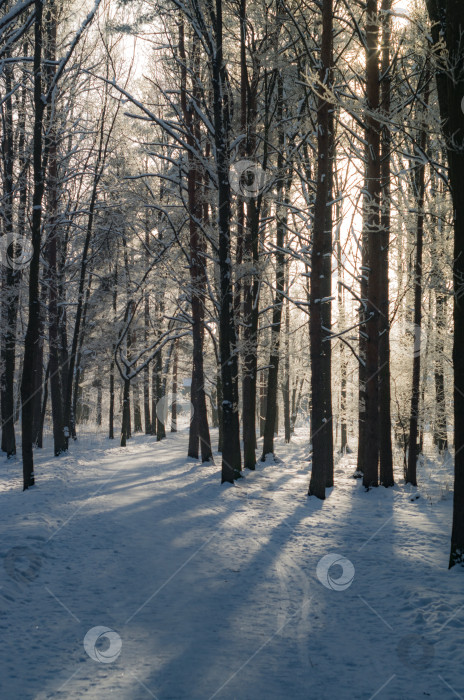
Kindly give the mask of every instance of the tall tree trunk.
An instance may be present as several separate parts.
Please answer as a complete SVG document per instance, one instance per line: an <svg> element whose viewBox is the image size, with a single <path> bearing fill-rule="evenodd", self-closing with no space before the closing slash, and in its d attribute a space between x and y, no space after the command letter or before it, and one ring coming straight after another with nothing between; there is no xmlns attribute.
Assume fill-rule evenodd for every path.
<svg viewBox="0 0 464 700"><path fill-rule="evenodd" d="M259 303L258 252L259 226L259 199L250 198L246 205L246 218L240 219L241 214L245 215L245 202L239 201L239 227L245 225L243 236L243 342L242 414L244 462L244 468L254 470L256 463L256 409L257 387L257 339ZM246 52L247 26L247 9L246 0L240 0L240 61L241 75L240 86L241 108L241 130L247 137L244 151L241 155L251 157L255 156L256 142L256 85L258 73L255 67L251 87L249 83Z"/></svg>
<svg viewBox="0 0 464 700"><path fill-rule="evenodd" d="M357 461L357 476L363 473L365 462L366 439L367 431L367 371L366 367L367 361L367 340L366 323L367 315L368 279L368 245L367 236L363 234L361 244L361 258L360 291L361 305L359 309L359 355L358 382L359 386L358 393L358 438ZM367 196L364 192L363 199L363 230L366 231L367 205Z"/></svg>
<svg viewBox="0 0 464 700"><path fill-rule="evenodd" d="M212 76L216 161L218 184L219 263L220 277L219 341L222 388L222 411L223 433L221 482L232 482L241 474L241 461L237 388L236 379L238 372L237 349L233 301L230 228L231 208L231 197L229 177L229 141L230 119L228 99L228 87L223 56L223 33L222 0L215 0L216 13L212 17L215 44L212 60Z"/></svg>
<svg viewBox="0 0 464 700"><path fill-rule="evenodd" d="M64 432L63 413L63 393L61 384L60 351L61 340L59 322L57 261L57 240L60 235L58 216L58 162L56 128L52 122L53 114L51 104L46 111L49 122L46 143L48 159L47 207L48 213L48 230L47 253L48 262L47 273L47 282L49 294L48 310L49 314L49 368L54 446L54 455L59 456L66 448L66 440ZM55 73L54 63L56 59L56 14L55 1L51 0L48 6L46 17L46 57L47 61L46 72L48 86L52 83Z"/></svg>
<svg viewBox="0 0 464 700"><path fill-rule="evenodd" d="M146 364L143 371L143 394L144 416L144 431L146 435L150 435L152 431L151 425L150 406L149 383L149 363ZM144 338L146 346L148 345L149 335L149 298L147 293L144 302Z"/></svg>
<svg viewBox="0 0 464 700"><path fill-rule="evenodd" d="M311 258L310 319L311 391L312 398L311 415L312 469L308 494L325 499L325 487L333 485L333 434L331 396L331 264L332 242L332 205L330 201L333 176L334 128L331 104L321 95L318 99L317 122L317 178ZM324 0L322 7L322 23L320 84L330 87L332 83L333 49L333 0Z"/></svg>
<svg viewBox="0 0 464 700"><path fill-rule="evenodd" d="M379 327L379 428L380 432L379 445L380 482L384 487L394 486L391 428L390 348L389 289L389 281L388 277L391 215L391 133L388 124L391 107L391 68L390 64L391 32L391 12L392 0L382 0L382 56L381 71L382 75L381 90L381 109L386 118L386 122L382 128L381 151L382 160L381 167L382 186L381 197L381 224L380 228L381 244L381 249L379 291L379 308L380 312Z"/></svg>
<svg viewBox="0 0 464 700"><path fill-rule="evenodd" d="M184 28L181 22L179 30L179 51L182 64L182 79L181 100L184 119L187 129L187 140L190 147L188 154L188 189L190 265L193 355L192 360L191 401L193 408L193 415L190 423L188 453L190 457L197 459L201 450L202 463L212 459L212 452L206 405L204 366L204 302L207 286L205 264L206 247L203 234L199 226L204 212L201 199L203 176L201 165L197 153L201 146L201 136L199 116L193 105L187 104L187 76L186 55L184 43ZM200 63L200 45L195 34L192 49L192 101L198 104L200 97L199 75Z"/></svg>
<svg viewBox="0 0 464 700"><path fill-rule="evenodd" d="M127 440L131 437L130 395L130 390L131 382L130 378L127 374L129 371L128 367L125 368L126 375L123 380L122 420L121 427L121 437L120 446L124 448L127 444ZM126 355L128 364L130 363L131 357L132 336L130 330L126 333ZM133 310L133 304L130 300L127 304L125 313L124 322L126 324Z"/></svg>
<svg viewBox="0 0 464 700"><path fill-rule="evenodd" d="M340 454L344 454L349 451L347 432L347 369L346 348L344 343L340 341L340 430L341 434L340 443ZM340 235L341 207L337 202L337 235L336 239L337 253L337 263L339 284L338 285L338 307L339 329L345 328L345 312L343 288L343 276L342 253Z"/></svg>
<svg viewBox="0 0 464 700"><path fill-rule="evenodd" d="M464 354L462 350L464 346L464 297L463 292L464 266L464 127L462 111L464 96L464 53L462 45L462 39L464 32L464 6L461 0L426 0L432 24L432 36L434 44L438 46L445 42L447 51L443 53L437 65L437 82L440 110L447 142L449 173L454 209L454 330L453 353L454 386L455 476L453 508L453 523L451 539L450 567L456 564L464 565Z"/></svg>
<svg viewBox="0 0 464 700"><path fill-rule="evenodd" d="M284 92L282 76L280 72L277 78L277 97L276 114L278 134L277 180L276 187L276 273L275 296L273 304L270 351L268 375L266 413L261 461L265 461L267 454L274 455L274 439L277 421L277 403L281 331L282 313L284 298L285 266L285 255L284 250L289 200L289 192L291 181L291 172L288 176L284 158L285 138L283 119Z"/></svg>
<svg viewBox="0 0 464 700"><path fill-rule="evenodd" d="M365 117L366 163L366 173L367 211L364 234L367 238L368 254L367 310L368 314L366 325L367 341L366 364L366 390L367 404L366 427L366 445L364 453L363 480L364 487L378 486L379 452L380 443L379 422L379 293L381 246L380 223L381 168L380 151L380 125L377 117L379 108L380 95L379 86L379 17L377 0L366 0L366 94L367 108Z"/></svg>
<svg viewBox="0 0 464 700"><path fill-rule="evenodd" d="M1 405L2 425L1 448L6 453L8 458L16 454L16 444L14 422L14 390L16 335L18 299L18 285L20 278L20 271L14 268L14 264L8 264L5 255L3 273L3 293L2 316L3 337L1 343L2 374L1 379ZM6 251L14 261L16 244L14 241L13 204L14 191L13 186L14 159L13 118L12 85L12 66L5 63L4 68L5 88L7 96L4 101L3 114L2 153L3 173L3 194L2 201L3 235L6 239Z"/></svg>
<svg viewBox="0 0 464 700"><path fill-rule="evenodd" d="M43 119L45 106L42 89L42 55L43 33L43 0L35 0L34 31L34 54L33 65L34 99L33 156L33 165L34 183L32 203L32 223L31 228L33 252L29 270L29 316L25 339L23 371L21 385L22 419L23 490L27 489L35 484L33 454L33 396L36 385L35 376L34 356L40 341L39 330L40 309L39 304L39 277L41 238L42 204L44 189L43 146Z"/></svg>
<svg viewBox="0 0 464 700"><path fill-rule="evenodd" d="M416 469L418 453L418 437L420 394L421 357L422 294L422 270L424 223L425 186L425 165L421 163L417 168L414 174L414 189L418 212L416 226L416 251L414 271L414 345L409 432L409 445L407 469L405 477L407 483L417 485ZM427 144L426 119L427 119L425 109L422 115L422 123L418 141L421 153L425 153ZM424 99L424 104L427 105L428 99L428 89Z"/></svg>
<svg viewBox="0 0 464 700"><path fill-rule="evenodd" d="M114 357L115 351L115 345L113 345L110 366L109 389L109 439L114 439L114 416L115 394L115 361ZM114 326L116 326L117 314L118 279L118 269L116 264L113 277L113 287L112 300L113 320Z"/></svg>

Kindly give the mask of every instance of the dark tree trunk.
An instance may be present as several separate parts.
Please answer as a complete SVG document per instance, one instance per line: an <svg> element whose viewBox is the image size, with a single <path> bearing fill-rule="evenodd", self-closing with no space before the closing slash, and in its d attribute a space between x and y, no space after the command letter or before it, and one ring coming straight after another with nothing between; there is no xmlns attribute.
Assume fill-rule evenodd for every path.
<svg viewBox="0 0 464 700"><path fill-rule="evenodd" d="M162 379L163 371L161 350L159 350L155 356L153 365L155 394L157 399L157 403L163 399L163 392L162 388L163 384ZM157 416L156 427L156 435L157 441L160 441L166 437L165 427L164 423L165 415L163 411L163 421ZM161 414L161 411L157 412Z"/></svg>
<svg viewBox="0 0 464 700"><path fill-rule="evenodd" d="M126 375L123 379L123 391L122 412L121 437L120 446L125 447L129 438L131 437L131 422L130 399L130 391L131 381L129 376L127 376L129 370L127 366L125 369ZM126 336L126 352L127 362L130 363L131 359L131 352L132 336L129 329ZM133 305L131 301L127 303L124 323L126 324L133 310ZM126 268L127 266L127 259L126 261Z"/></svg>
<svg viewBox="0 0 464 700"><path fill-rule="evenodd" d="M367 415L367 393L366 388L367 372L366 368L367 356L367 335L366 328L368 287L367 289L368 275L368 252L367 237L363 234L361 244L362 249L361 253L360 296L362 303L359 309L359 358L358 381L359 385L358 396L358 439L357 462L357 470L358 474L362 474L364 469L365 460ZM366 226L365 222L367 215L366 195L364 193L363 200L363 213L364 231Z"/></svg>
<svg viewBox="0 0 464 700"><path fill-rule="evenodd" d="M114 439L114 404L115 400L114 383L114 368L115 364L112 358L110 365L109 388L109 436L108 434L109 439Z"/></svg>
<svg viewBox="0 0 464 700"><path fill-rule="evenodd" d="M219 332L220 359L222 386L222 411L223 433L222 456L222 482L233 482L241 474L241 460L239 426L237 382L238 367L232 284L231 247L230 235L231 197L229 177L229 120L228 87L223 56L223 33L222 0L216 0L215 5L216 11L212 18L215 46L212 62L212 79L217 176L218 180L218 212L220 289Z"/></svg>
<svg viewBox="0 0 464 700"><path fill-rule="evenodd" d="M16 444L14 422L14 389L16 334L18 299L18 285L20 278L20 272L11 264L6 264L6 260L2 260L4 267L2 317L3 336L1 347L2 370L1 385L1 404L2 426L1 449L10 457L16 454ZM16 246L13 240L13 195L14 150L13 127L12 78L12 67L6 63L4 67L5 89L7 94L3 109L2 158L3 166L3 193L2 202L3 234L6 238L8 254L14 259Z"/></svg>
<svg viewBox="0 0 464 700"><path fill-rule="evenodd" d="M244 252L246 265L252 266L250 273L244 276L244 290L243 315L245 352L243 362L242 400L243 406L243 433L244 455L244 468L255 469L256 459L256 420L257 386L258 331L259 309L258 237L259 219L259 211L255 199L247 203L247 223L245 235Z"/></svg>
<svg viewBox="0 0 464 700"><path fill-rule="evenodd" d="M48 386L50 371L50 364L48 363L47 365L43 387L43 394L41 410L40 421L37 431L36 442L36 447L42 449L43 445L43 432L46 412L48 397Z"/></svg>
<svg viewBox="0 0 464 700"><path fill-rule="evenodd" d="M137 382L133 385L133 389L134 423L134 433L142 432L142 416L140 402L140 396L139 387Z"/></svg>
<svg viewBox="0 0 464 700"><path fill-rule="evenodd" d="M347 369L346 348L344 343L340 341L340 429L341 433L340 444L340 453L344 454L349 451L347 431ZM345 315L343 285L342 286L343 278L342 253L340 237L340 226L337 226L337 238L336 242L337 248L337 262L339 282L338 287L338 306L339 326L342 330L345 325ZM341 214L340 207L337 203L337 222L340 221Z"/></svg>
<svg viewBox="0 0 464 700"><path fill-rule="evenodd" d="M97 391L96 414L96 423L99 428L102 424L102 383L100 379L98 379L96 385Z"/></svg>
<svg viewBox="0 0 464 700"><path fill-rule="evenodd" d="M42 54L43 32L43 0L35 0L33 77L34 85L33 166L34 182L32 204L32 222L31 226L33 253L29 269L29 316L25 339L23 371L21 385L22 419L23 490L27 489L35 484L33 454L33 397L36 386L34 357L40 340L39 333L40 315L39 280L41 237L42 203L44 191L43 146L43 120L45 104L42 98Z"/></svg>
<svg viewBox="0 0 464 700"><path fill-rule="evenodd" d="M284 102L283 79L280 73L277 78L277 97L276 114L278 134L278 149L277 166L278 176L276 187L276 272L275 295L272 314L271 340L268 375L266 413L261 461L265 461L267 454L274 455L274 439L277 422L277 404L280 350L282 312L284 299L285 265L285 255L284 250L287 222L291 174L286 179L284 155L285 139L283 120L283 108Z"/></svg>
<svg viewBox="0 0 464 700"><path fill-rule="evenodd" d="M218 429L218 452L222 453L223 443L223 431L222 396L222 382L221 373L219 369L217 376L217 410L219 426Z"/></svg>
<svg viewBox="0 0 464 700"><path fill-rule="evenodd" d="M379 286L379 308L380 312L379 327L380 334L379 345L379 428L380 432L379 443L380 483L385 487L394 486L391 428L390 350L389 287L388 273L389 269L389 256L391 213L391 133L387 123L382 127L381 150L382 159L381 170L382 183L381 202L381 225L380 229L381 243L380 275ZM382 58L381 109L387 120L390 118L391 100L391 68L390 64L391 30L391 12L392 0L382 0Z"/></svg>
<svg viewBox="0 0 464 700"><path fill-rule="evenodd" d="M152 364L151 389L152 403L151 407L152 419L151 428L152 426L152 435L157 435L157 425L159 421L158 414L160 410L158 407L158 403L161 397L160 394L160 382L158 376L158 368L156 359L156 355L153 359Z"/></svg>
<svg viewBox="0 0 464 700"><path fill-rule="evenodd" d="M54 124L50 122L45 146L47 150L48 166L47 198L48 224L47 259L48 257L47 279L49 298L48 308L49 316L49 366L54 446L54 456L59 456L66 448L66 440L64 432L63 411L63 393L61 383L61 338L59 322L58 293L57 255L58 245L57 240L60 235L58 216L58 162L56 128ZM55 73L53 63L56 58L56 27L55 4L53 0L49 4L46 19L46 31L47 45L46 49L47 67L46 71L48 86L52 83ZM53 120L52 110L50 106L47 111L48 120Z"/></svg>
<svg viewBox="0 0 464 700"><path fill-rule="evenodd" d="M437 82L440 110L447 142L449 171L449 177L452 193L454 209L454 335L453 352L454 386L455 473L452 534L451 538L450 567L456 564L464 565L464 351L464 297L463 292L464 266L464 127L462 109L462 101L464 97L464 54L462 46L462 38L464 31L464 4L459 0L427 0L427 5L432 23L432 35L435 46L444 41L448 53L438 65Z"/></svg>
<svg viewBox="0 0 464 700"><path fill-rule="evenodd" d="M120 446L124 448L127 444L127 441L130 437L131 432L130 423L130 382L129 378L124 380L122 414L121 435Z"/></svg>
<svg viewBox="0 0 464 700"><path fill-rule="evenodd" d="M110 364L109 391L109 439L114 439L114 416L115 394L115 359L114 361L115 346L113 346L112 358ZM117 313L118 278L118 270L116 265L113 278L113 297L112 301L113 319L114 324L116 325Z"/></svg>
<svg viewBox="0 0 464 700"><path fill-rule="evenodd" d="M191 401L193 408L193 415L190 423L188 456L198 459L201 450L202 463L212 459L212 453L206 405L204 366L204 301L206 292L205 247L204 238L198 223L203 217L203 208L201 198L203 176L200 163L193 149L198 148L201 141L200 124L198 114L192 106L187 106L186 95L186 59L183 35L183 24L180 28L180 53L182 61L182 106L188 134L188 142L191 148L188 152L189 169L188 174L188 183L190 266L193 352L191 391ZM199 87L199 53L200 49L198 41L194 40L192 51L192 96L194 101L198 101L200 96Z"/></svg>
<svg viewBox="0 0 464 700"><path fill-rule="evenodd" d="M149 363L146 363L143 372L143 394L144 416L144 431L146 435L150 435L152 431L151 424L150 408L149 375ZM149 335L149 298L147 293L144 303L144 336L145 344L148 345Z"/></svg>
<svg viewBox="0 0 464 700"><path fill-rule="evenodd" d="M38 437L41 421L41 414L43 386L44 364L44 335L45 311L47 307L48 292L46 284L42 283L40 288L39 305L39 340L34 358L34 389L32 402L33 406L33 442L34 446L38 446Z"/></svg>
<svg viewBox="0 0 464 700"><path fill-rule="evenodd" d="M441 454L448 449L447 430L446 400L444 370L444 336L446 332L446 297L439 289L435 289L435 306L436 328L435 357L435 366L434 370L436 409L434 428L434 442Z"/></svg>
<svg viewBox="0 0 464 700"><path fill-rule="evenodd" d="M331 393L331 304L330 300L331 294L332 214L331 195L334 146L334 128L331 105L323 97L319 97L317 115L317 178L311 259L310 298L310 320L311 390L312 400L311 417L312 469L308 494L325 499L325 487L333 485L333 435ZM322 7L322 29L320 79L322 83L330 86L332 82L333 48L333 0L324 0Z"/></svg>
<svg viewBox="0 0 464 700"><path fill-rule="evenodd" d="M424 223L425 186L425 165L420 164L414 174L414 191L418 211L416 227L416 253L414 271L414 325L413 329L414 343L409 432L409 445L407 469L405 477L406 482L416 486L417 482L416 468L418 453L418 437L420 393L421 357L422 294L422 270ZM421 112L422 123L418 141L422 153L426 152L427 141L426 122L426 111ZM428 90L424 100L427 105L428 97Z"/></svg>
<svg viewBox="0 0 464 700"><path fill-rule="evenodd" d="M367 238L368 254L367 310L368 314L366 325L367 340L366 363L366 385L367 407L363 476L364 487L378 486L379 472L379 450L380 444L379 417L379 294L381 243L379 232L380 228L381 164L380 157L380 125L377 117L380 99L379 80L379 17L377 0L367 0L366 9L366 95L368 111L365 116L366 164L366 176L367 208L364 234Z"/></svg>
<svg viewBox="0 0 464 700"><path fill-rule="evenodd" d="M176 398L178 389L178 339L174 343L174 350L172 376L172 389L173 401L171 407L171 432L177 432L177 402Z"/></svg>
<svg viewBox="0 0 464 700"><path fill-rule="evenodd" d="M284 375L282 388L284 412L284 435L285 443L289 443L291 438L291 426L290 391L290 344L289 340L290 332L290 312L289 303L288 299L286 303L285 326L285 350Z"/></svg>
<svg viewBox="0 0 464 700"><path fill-rule="evenodd" d="M259 284L258 261L259 225L260 197L250 198L246 205L246 214L243 247L244 274L243 279L243 344L244 348L243 365L242 394L244 468L255 470L256 458L256 417L257 383L258 330L259 308ZM253 158L256 148L256 95L258 76L258 71L254 69L251 87L249 84L247 67L246 46L247 15L246 0L242 0L240 6L240 18L241 40L240 44L241 78L241 119L242 133L247 133L245 154Z"/></svg>
<svg viewBox="0 0 464 700"><path fill-rule="evenodd" d="M260 372L260 381L259 386L260 390L259 413L259 434L261 438L264 436L265 423L267 407L267 369Z"/></svg>

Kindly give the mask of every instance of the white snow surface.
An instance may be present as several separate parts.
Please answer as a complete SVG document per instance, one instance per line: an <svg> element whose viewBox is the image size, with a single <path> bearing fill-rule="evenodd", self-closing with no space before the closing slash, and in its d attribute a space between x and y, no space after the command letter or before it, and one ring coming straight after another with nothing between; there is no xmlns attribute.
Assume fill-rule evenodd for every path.
<svg viewBox="0 0 464 700"><path fill-rule="evenodd" d="M419 698L448 699L464 697L464 570L447 570L452 500L450 493L438 494L431 464L420 469L418 489L401 484L389 489L364 490L360 481L352 478L356 458L351 454L337 461L334 485L324 502L306 496L310 471L307 437L303 434L288 446L277 440L278 462L261 464L234 485L220 485L220 455L213 466L186 458L188 433L184 430L157 444L152 437L136 436L122 449L103 435L83 436L67 455L54 459L49 450L36 451L36 487L22 493L20 459L2 460L0 485L1 541L0 582L0 699L43 700L47 698L146 700L303 700L409 700ZM316 572L319 561L330 553L340 558L320 581ZM354 566L354 579L340 579L346 559ZM110 628L109 637L93 641L102 632L95 627Z"/></svg>

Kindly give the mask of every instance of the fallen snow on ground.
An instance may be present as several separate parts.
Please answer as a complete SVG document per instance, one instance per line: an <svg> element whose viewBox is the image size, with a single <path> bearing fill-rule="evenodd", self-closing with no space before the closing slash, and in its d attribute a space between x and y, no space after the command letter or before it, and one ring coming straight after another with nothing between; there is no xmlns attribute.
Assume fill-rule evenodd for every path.
<svg viewBox="0 0 464 700"><path fill-rule="evenodd" d="M187 431L183 431L157 444L152 437L136 436L124 450L100 435L82 437L67 455L55 460L46 451L36 457L37 486L22 494L19 459L2 462L0 485L0 508L2 527L0 578L0 697L7 700L48 698L158 700L307 700L451 698L464 697L464 571L447 569L452 500L436 481L429 462L422 467L423 485L416 489L402 485L366 492L353 477L355 458L350 454L336 463L335 484L324 503L306 495L310 471L304 435L289 446L278 443L279 462L262 464L235 485L220 485L220 456L213 466L186 459Z"/></svg>

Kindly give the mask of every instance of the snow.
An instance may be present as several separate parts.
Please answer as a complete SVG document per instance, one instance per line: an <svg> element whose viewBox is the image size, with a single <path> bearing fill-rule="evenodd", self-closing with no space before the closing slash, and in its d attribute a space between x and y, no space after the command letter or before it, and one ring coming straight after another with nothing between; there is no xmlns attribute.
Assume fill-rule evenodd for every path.
<svg viewBox="0 0 464 700"><path fill-rule="evenodd" d="M3 461L0 485L0 504L3 528L0 575L0 653L2 660L0 698L42 700L46 698L143 700L148 699L317 700L460 698L464 692L463 608L463 569L447 570L452 503L449 489L439 490L429 461L418 469L425 485L365 491L359 479L352 479L356 458L351 454L337 461L335 483L325 502L306 497L309 475L305 430L289 447L277 442L278 463L269 460L234 485L220 485L220 457L210 466L185 458L188 434L185 430L158 443L151 437L135 436L124 449L97 433L83 435L66 456L54 460L50 450L36 453L37 486L22 493L19 459Z"/></svg>

